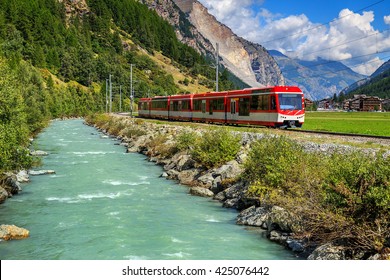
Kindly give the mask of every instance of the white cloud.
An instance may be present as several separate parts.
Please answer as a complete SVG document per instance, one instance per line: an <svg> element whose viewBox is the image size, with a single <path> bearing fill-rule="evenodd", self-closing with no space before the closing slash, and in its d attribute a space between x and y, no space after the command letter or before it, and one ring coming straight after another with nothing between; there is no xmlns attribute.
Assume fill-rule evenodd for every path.
<svg viewBox="0 0 390 280"><path fill-rule="evenodd" d="M384 16L384 22L389 25L390 25L390 15L386 16Z"/></svg>
<svg viewBox="0 0 390 280"><path fill-rule="evenodd" d="M251 0L236 1L232 0L198 0L208 8L210 13L214 15L219 21L227 25L238 35L250 41L261 44L268 49L275 49L284 53L292 54L302 59L313 60L319 57L332 60L339 60L356 71L369 75L384 62L378 59L377 54L390 49L390 37L387 32L380 33L373 28L374 15L372 11L360 13L355 13L347 9L341 10L337 18L327 24L312 23L305 14L282 17L262 8L257 14L251 9L252 5L262 3ZM385 24L390 24L390 15L384 17Z"/></svg>

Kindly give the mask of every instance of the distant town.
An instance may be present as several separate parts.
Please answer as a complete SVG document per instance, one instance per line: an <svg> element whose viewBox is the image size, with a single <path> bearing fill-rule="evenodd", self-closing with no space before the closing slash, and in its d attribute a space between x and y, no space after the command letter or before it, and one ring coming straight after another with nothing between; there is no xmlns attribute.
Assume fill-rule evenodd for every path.
<svg viewBox="0 0 390 280"><path fill-rule="evenodd" d="M342 100L338 100L336 97L323 99L319 101L312 101L308 99L305 99L305 107L308 111L315 110L341 110L348 111L381 112L390 111L390 99L382 99L376 96L358 95L354 95L353 97L348 99Z"/></svg>

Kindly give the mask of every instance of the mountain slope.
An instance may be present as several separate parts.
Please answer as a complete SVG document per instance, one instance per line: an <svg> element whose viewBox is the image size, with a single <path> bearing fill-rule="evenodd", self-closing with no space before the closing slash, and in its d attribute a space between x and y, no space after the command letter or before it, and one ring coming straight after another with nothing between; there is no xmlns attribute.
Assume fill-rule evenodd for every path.
<svg viewBox="0 0 390 280"><path fill-rule="evenodd" d="M347 94L353 91L357 90L362 87L378 81L374 79L379 76L380 76L390 69L390 60L388 60L388 61L382 64L371 76L360 80L350 85L342 90L343 95L344 94ZM381 77L378 78L381 79Z"/></svg>
<svg viewBox="0 0 390 280"><path fill-rule="evenodd" d="M276 62L262 46L249 42L244 39L237 36L226 26L218 22L208 11L202 4L195 0L174 0L175 6L172 1L164 0L143 0L152 9L156 10L158 14L165 18L174 26L181 41L192 46L196 46L199 52L206 53L210 56L214 56L216 43L219 43L219 55L222 60L221 63L227 67L231 72L250 86L271 85L284 84L284 79ZM186 23L183 17L187 19Z"/></svg>
<svg viewBox="0 0 390 280"><path fill-rule="evenodd" d="M277 51L273 50L270 53L275 59L281 69L287 84L298 85L309 99L316 100L320 100L324 98L333 96L335 93L337 94L347 86L365 77L365 76L355 72L343 64L339 62L325 60L320 58L315 61L306 61L297 59L293 59Z"/></svg>

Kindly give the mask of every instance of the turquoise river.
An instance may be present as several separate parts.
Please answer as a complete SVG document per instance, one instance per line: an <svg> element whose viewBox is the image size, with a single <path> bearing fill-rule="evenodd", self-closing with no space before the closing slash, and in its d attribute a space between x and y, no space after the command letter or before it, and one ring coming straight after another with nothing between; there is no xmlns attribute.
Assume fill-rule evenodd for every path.
<svg viewBox="0 0 390 280"><path fill-rule="evenodd" d="M28 260L32 259L41 260L51 259L76 260L234 260L279 259L283 260L296 259L293 254L280 245L270 242L260 230L236 225L235 220L237 214L235 210L222 208L220 203L213 200L189 195L187 187L159 177L163 169L150 162L143 155L126 153L125 148L117 144L116 140L106 138L93 128L83 124L83 120L52 121L54 122L34 140L33 147L50 153L42 159L40 169L51 169L57 171L54 175L32 176L30 183L23 185L23 191L0 206L0 224L13 224L30 230L30 237L25 240L0 241L0 258L4 260L11 259Z"/></svg>

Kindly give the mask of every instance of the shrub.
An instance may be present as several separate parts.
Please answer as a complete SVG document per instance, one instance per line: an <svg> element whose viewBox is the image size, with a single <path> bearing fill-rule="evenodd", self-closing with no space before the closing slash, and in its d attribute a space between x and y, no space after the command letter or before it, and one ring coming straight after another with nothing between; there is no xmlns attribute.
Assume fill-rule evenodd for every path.
<svg viewBox="0 0 390 280"><path fill-rule="evenodd" d="M181 151L190 150L194 149L195 144L199 141L199 137L197 133L193 131L189 131L188 130L181 132L177 137L176 141L177 143L177 148Z"/></svg>
<svg viewBox="0 0 390 280"><path fill-rule="evenodd" d="M226 129L219 129L205 132L202 137L194 147L194 149L190 152L194 160L195 160L207 168L211 168L222 164L234 159L241 147L240 141L240 137L232 133Z"/></svg>

